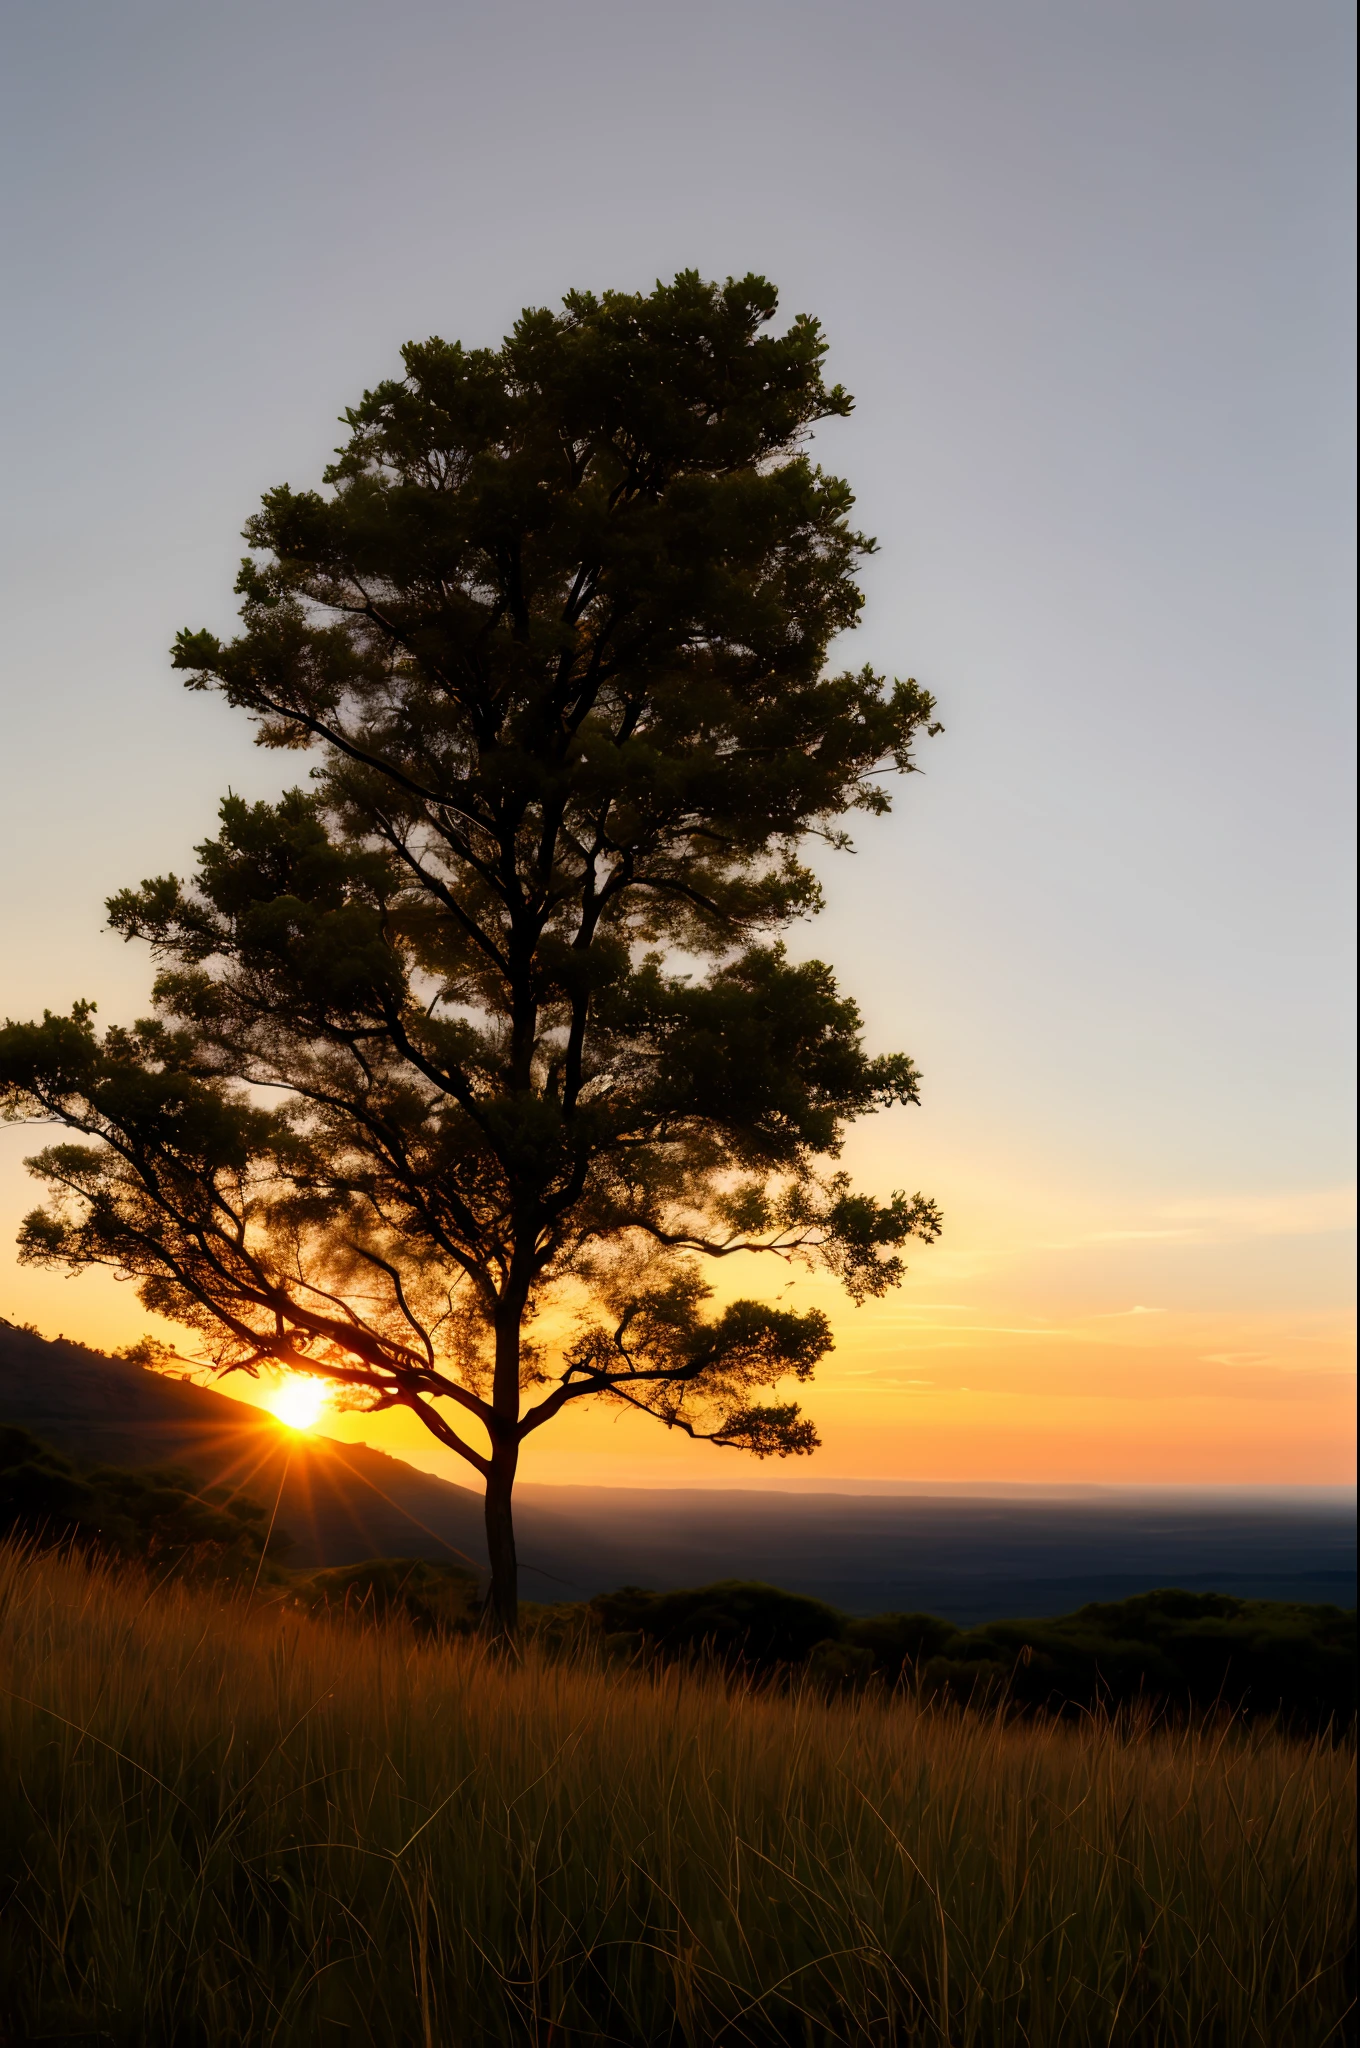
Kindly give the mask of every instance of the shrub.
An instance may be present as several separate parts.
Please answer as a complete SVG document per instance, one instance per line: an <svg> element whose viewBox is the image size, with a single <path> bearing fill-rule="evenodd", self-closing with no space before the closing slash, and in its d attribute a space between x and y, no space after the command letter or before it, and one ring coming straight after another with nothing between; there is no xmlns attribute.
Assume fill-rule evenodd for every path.
<svg viewBox="0 0 1360 2048"><path fill-rule="evenodd" d="M454 1564L410 1559L374 1559L318 1572L295 1587L293 1598L312 1613L330 1613L374 1622L401 1615L420 1633L465 1634L477 1624L481 1604L478 1578L471 1570Z"/></svg>
<svg viewBox="0 0 1360 2048"><path fill-rule="evenodd" d="M607 1638L636 1638L666 1659L709 1656L723 1664L766 1671L775 1666L802 1664L819 1643L842 1636L845 1617L821 1602L758 1582L731 1580L691 1589L657 1593L630 1586L589 1603Z"/></svg>

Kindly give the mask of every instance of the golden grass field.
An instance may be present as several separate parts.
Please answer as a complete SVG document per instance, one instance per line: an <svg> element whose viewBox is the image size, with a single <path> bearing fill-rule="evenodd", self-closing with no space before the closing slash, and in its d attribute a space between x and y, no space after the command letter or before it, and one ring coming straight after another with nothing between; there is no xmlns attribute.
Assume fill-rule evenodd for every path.
<svg viewBox="0 0 1360 2048"><path fill-rule="evenodd" d="M404 1628L311 1619L270 1600L169 1585L11 1546L0 1551L0 1719L4 1802L0 1878L0 2041L224 2048L231 2044L585 2044L824 2043L1315 2048L1349 2038L1347 1969L1354 1910L1354 1747L1223 1725L1175 1730L1091 1720L1054 1724L918 1708L909 1698L742 1690L699 1675L642 1673L529 1649L515 1666L472 1641L420 1642Z"/></svg>

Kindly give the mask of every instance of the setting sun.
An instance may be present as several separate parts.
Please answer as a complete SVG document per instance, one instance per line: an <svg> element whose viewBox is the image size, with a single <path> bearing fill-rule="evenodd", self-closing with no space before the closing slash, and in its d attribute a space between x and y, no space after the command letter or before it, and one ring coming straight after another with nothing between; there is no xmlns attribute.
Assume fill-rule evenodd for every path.
<svg viewBox="0 0 1360 2048"><path fill-rule="evenodd" d="M319 1381L303 1376L288 1376L268 1404L275 1416L288 1427L298 1430L307 1430L318 1420L328 1403L327 1389Z"/></svg>

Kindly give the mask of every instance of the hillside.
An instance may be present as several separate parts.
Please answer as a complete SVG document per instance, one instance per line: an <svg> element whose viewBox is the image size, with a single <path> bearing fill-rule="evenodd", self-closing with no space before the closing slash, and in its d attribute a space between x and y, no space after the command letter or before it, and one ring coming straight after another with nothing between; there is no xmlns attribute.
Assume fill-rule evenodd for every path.
<svg viewBox="0 0 1360 2048"><path fill-rule="evenodd" d="M1170 1585L1252 1599L1355 1604L1354 1498L1101 1493L1072 1498L1008 1495L869 1495L523 1485L518 1514L524 1594L539 1601L582 1599L627 1584L673 1589L731 1577L766 1580L861 1616L891 1609L933 1612L963 1626L1010 1616L1052 1615ZM241 1485L270 1507L283 1479L277 1519L297 1541L290 1560L299 1566L344 1564L379 1555L484 1562L480 1501L472 1489L445 1482L379 1451L285 1432L257 1408L219 1393L0 1324L0 1422L18 1423L72 1457L131 1465L178 1462L209 1482Z"/></svg>
<svg viewBox="0 0 1360 2048"><path fill-rule="evenodd" d="M284 1431L272 1417L246 1402L60 1341L54 1342L0 1324L0 1421L16 1423L75 1459L127 1465L180 1464L207 1483L239 1486L270 1508L278 1500L277 1521L295 1540L288 1560L297 1565L337 1565L379 1555L424 1555L482 1562L481 1503L473 1491L445 1483L378 1451Z"/></svg>

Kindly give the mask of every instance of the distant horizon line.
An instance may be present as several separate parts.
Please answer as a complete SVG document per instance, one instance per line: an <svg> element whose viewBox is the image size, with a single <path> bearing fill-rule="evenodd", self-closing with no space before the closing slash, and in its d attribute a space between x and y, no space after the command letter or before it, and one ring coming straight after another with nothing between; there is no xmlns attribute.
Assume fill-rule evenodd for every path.
<svg viewBox="0 0 1360 2048"><path fill-rule="evenodd" d="M1043 1481L870 1479L830 1474L823 1483L789 1486L599 1479L576 1481L520 1478L516 1491L531 1489L585 1491L634 1491L725 1495L738 1494L792 1498L821 1495L896 1497L904 1495L932 1495L969 1498L1130 1496L1322 1498L1338 1502L1357 1503L1357 1482L1147 1481Z"/></svg>

